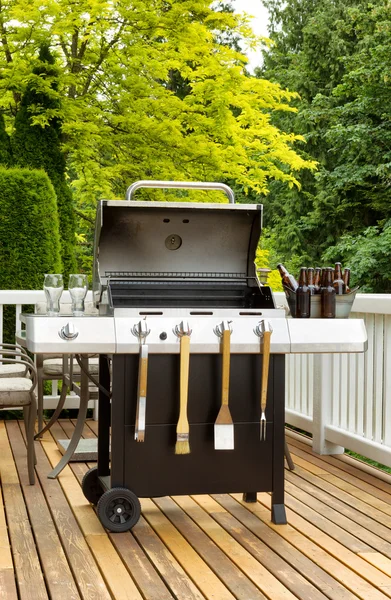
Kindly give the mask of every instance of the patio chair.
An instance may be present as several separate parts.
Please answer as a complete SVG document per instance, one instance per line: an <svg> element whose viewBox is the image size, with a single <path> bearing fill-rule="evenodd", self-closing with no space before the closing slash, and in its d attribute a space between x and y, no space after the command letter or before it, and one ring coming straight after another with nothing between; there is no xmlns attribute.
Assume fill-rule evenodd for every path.
<svg viewBox="0 0 391 600"><path fill-rule="evenodd" d="M0 370L0 407L3 409L18 409L23 408L25 426L27 442L27 457L29 482L32 486L35 482L35 472L34 467L36 462L34 446L34 429L37 412L37 404L34 390L37 382L37 375L34 363L25 351L17 345L7 344L0 344L1 359Z"/></svg>

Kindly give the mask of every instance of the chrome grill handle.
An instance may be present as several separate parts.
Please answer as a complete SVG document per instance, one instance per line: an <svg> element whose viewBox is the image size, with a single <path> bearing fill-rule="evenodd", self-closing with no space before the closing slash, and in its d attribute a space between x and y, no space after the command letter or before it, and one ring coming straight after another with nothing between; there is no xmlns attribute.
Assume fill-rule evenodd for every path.
<svg viewBox="0 0 391 600"><path fill-rule="evenodd" d="M171 189L188 189L211 190L218 190L224 192L231 204L235 204L235 198L233 190L225 184L217 182L192 182L149 180L140 180L128 186L125 197L125 200L129 201L132 200L133 196L137 189L144 188Z"/></svg>

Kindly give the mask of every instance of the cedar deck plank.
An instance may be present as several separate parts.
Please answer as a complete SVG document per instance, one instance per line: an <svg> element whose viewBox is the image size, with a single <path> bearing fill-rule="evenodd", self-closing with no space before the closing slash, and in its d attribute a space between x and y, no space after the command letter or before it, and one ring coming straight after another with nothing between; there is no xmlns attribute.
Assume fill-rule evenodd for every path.
<svg viewBox="0 0 391 600"><path fill-rule="evenodd" d="M30 525L22 493L20 487L15 484L3 484L3 491L7 520L9 528L13 559L14 559L16 579L19 593L21 600L47 600L48 596Z"/></svg>
<svg viewBox="0 0 391 600"><path fill-rule="evenodd" d="M323 560L330 565L334 565L332 574L364 600L368 599L369 595L374 600L382 598L391 597L390 579L354 554L310 524L304 518L287 508L287 517L290 524L287 528L287 532L292 526L296 531L296 538L301 551L315 553L319 560ZM259 494L258 504L270 510L271 500L268 494ZM376 589L371 583L370 576L375 577L374 586L381 585L382 591Z"/></svg>
<svg viewBox="0 0 391 600"><path fill-rule="evenodd" d="M46 476L51 467L47 455L55 465L60 457L52 436L48 433L42 443L36 443L38 483L35 489L25 485L26 454L22 444L23 427L10 422L7 426L15 458L11 452L4 426L0 421L0 470L5 496L18 492L20 507L12 499L11 518L19 520L19 507L27 516L24 500L28 509L43 499L56 529L57 545L60 541L82 600L114 599L167 600L221 600L225 598L253 598L249 585L270 600L275 600L271 589L258 591L250 577L265 568L285 585L286 592L301 600L379 600L391 597L389 581L390 576L391 526L387 527L389 507L387 482L375 479L375 474L360 472L357 467L333 457L317 457L300 440L292 439L291 448L295 457L296 471L286 473L288 527L270 523L270 495L260 493L257 505L243 503L239 495L226 495L165 498L156 501L142 500L145 514L133 530L124 534L107 534L101 526L92 507L86 503L79 484L88 467L85 463L71 463L56 480L48 480ZM23 595L23 586L17 591L10 546L16 563L18 549L1 513L0 498L0 600L42 599L35 587L31 596ZM89 563L103 586L100 592L88 594L88 588L77 576L76 570L81 560ZM55 438L64 438L73 434L74 422L62 420L51 429ZM98 423L87 421L82 437L95 437ZM85 546L72 550L72 540L67 541L69 528ZM14 459L19 467L25 495L23 500ZM31 515L29 522L25 515L25 526L38 527ZM54 599L49 586L42 597ZM132 586L124 591L124 573ZM38 552L42 551L43 541L37 538ZM255 561L252 575L250 558ZM45 569L43 556L39 569ZM107 577L105 584L100 571ZM52 538L44 543L54 544ZM52 558L56 562L56 549Z"/></svg>
<svg viewBox="0 0 391 600"><path fill-rule="evenodd" d="M340 486L335 484L335 482L331 482L327 479L313 473L311 466L308 468L309 463L303 459L299 458L300 462L296 461L295 473L306 480L312 483L321 490L326 492L332 496L344 502L349 506L362 513L378 523L382 532L381 536L386 540L391 542L391 519L390 517L362 499L360 494L353 495L346 491Z"/></svg>
<svg viewBox="0 0 391 600"><path fill-rule="evenodd" d="M93 509L84 496L77 480L68 465L59 475L58 479L80 527L100 569L107 586L116 600L142 600L142 597L135 584L114 548ZM60 453L52 436L45 438L41 443L50 462L53 466L59 461Z"/></svg>
<svg viewBox="0 0 391 600"><path fill-rule="evenodd" d="M150 499L141 499L141 504L144 517L156 532L197 586L208 600L233 600L234 596L231 593L214 573L210 569L205 562L183 537Z"/></svg>
<svg viewBox="0 0 391 600"><path fill-rule="evenodd" d="M5 510L13 557L18 591L21 600L47 600L48 596L41 569L23 497L5 426L1 421L0 426L0 471Z"/></svg>
<svg viewBox="0 0 391 600"><path fill-rule="evenodd" d="M0 569L0 600L18 600L17 590L16 589L15 578L13 570L9 569Z"/></svg>
<svg viewBox="0 0 391 600"><path fill-rule="evenodd" d="M205 596L201 593L188 576L182 567L144 518L142 515L137 525L132 531L134 536L147 555L174 596L178 600L205 600Z"/></svg>
<svg viewBox="0 0 391 600"><path fill-rule="evenodd" d="M385 573L379 573L378 569L374 567L372 561L368 560L369 565L362 562L360 556L355 556L364 553L372 557L374 562L382 556L353 536L337 526L322 515L318 513L308 506L303 511L303 503L287 494L286 497L286 506L296 513L295 518L290 520L294 526L310 537L314 536L316 529L318 530L316 537L317 543L357 573L384 591L388 590L387 594L391 596L391 579L389 576L391 572L391 560ZM302 523L300 514L305 514L306 525Z"/></svg>
<svg viewBox="0 0 391 600"><path fill-rule="evenodd" d="M323 480L319 479L297 465L295 469L295 477L299 478L298 487L310 486L310 493L316 498L318 498L331 506L349 518L365 527L387 542L391 544L391 532L389 528L373 518L373 513L370 506L361 503ZM290 474L286 473L287 478L290 479Z"/></svg>
<svg viewBox="0 0 391 600"><path fill-rule="evenodd" d="M15 580L15 576L12 558L10 541L8 535L5 513L2 494L0 485L0 600L17 600L17 593Z"/></svg>
<svg viewBox="0 0 391 600"><path fill-rule="evenodd" d="M249 531L281 557L314 586L318 588L323 594L332 600L355 600L358 598L338 582L328 573L322 569L314 562L304 555L291 544L278 534L278 529L274 531L247 508L246 504L242 505L229 495L221 494L212 496L222 509L214 508L212 513L213 518L224 526L226 519L231 515ZM242 529L238 527L232 528L230 530L232 536L242 543ZM198 502L202 497L197 497Z"/></svg>
<svg viewBox="0 0 391 600"><path fill-rule="evenodd" d="M361 480L376 488L384 491L391 495L391 475L375 467L354 459L348 455L316 455L316 457L329 464L351 475L358 480ZM296 436L292 436L288 434L288 442L290 447L296 447L302 450L311 456L311 445L306 444L304 441L300 441ZM355 460L356 465L364 464L366 468L371 470L371 473L365 471L361 468L352 464L345 459ZM380 479L377 475L380 475L386 479Z"/></svg>
<svg viewBox="0 0 391 600"><path fill-rule="evenodd" d="M128 543L124 543L124 537L118 534L110 535L110 539L120 555L124 563L140 588L145 598L164 600L165 596L172 597L163 583L158 573L147 558L148 554L141 549L135 541L139 524L137 524L137 527L132 530L132 534L123 534L128 536ZM187 600L193 598L203 598L198 592L179 565L172 567L171 563L175 560L171 554L167 560L163 570L163 574L170 573L169 582L173 576L176 583L172 586L178 598L183 598ZM64 434L69 437L73 434L74 424L66 420L59 420L52 428L52 432L56 440L64 438ZM85 463L70 462L69 465L80 484L85 473L88 469ZM96 437L92 431L88 432L85 427L82 433ZM133 540L133 549L131 553L129 550L129 545ZM147 570L147 576L145 576L145 570ZM150 527L145 523L145 527ZM166 580L166 585L170 586ZM135 538L131 537L135 534Z"/></svg>
<svg viewBox="0 0 391 600"><path fill-rule="evenodd" d="M26 458L26 447L19 428L16 421L7 423L7 430L16 465L18 470L25 501L28 512L46 583L51 600L80 600L80 596L65 555L44 496L38 481L35 485L29 485Z"/></svg>
<svg viewBox="0 0 391 600"><path fill-rule="evenodd" d="M384 504L386 507L385 513L391 514L391 485L388 491L380 489L363 480L359 479L346 471L322 459L322 457L315 456L308 453L297 445L292 445L292 452L294 456L303 458L310 463L320 467L329 475L324 475L324 477L334 476L351 485L370 497L375 497L379 504L380 510L384 510Z"/></svg>
<svg viewBox="0 0 391 600"><path fill-rule="evenodd" d="M110 600L111 596L109 593L91 552L79 527L65 496L57 479L48 479L47 474L52 468L40 443L36 445L37 464L36 469L40 483L48 504L59 535L83 600ZM46 432L45 436L50 440L50 435Z"/></svg>
<svg viewBox="0 0 391 600"><path fill-rule="evenodd" d="M253 504L249 504L245 507L254 514L271 528L276 531L289 542L293 545L303 554L309 558L354 594L363 600L381 600L385 600L386 596L344 565L322 548L319 547L313 539L308 538L289 524L282 527L274 524L270 520L270 507L266 509L267 498L263 498L263 493L258 496L263 500ZM241 496L237 494L231 495L245 506Z"/></svg>
<svg viewBox="0 0 391 600"><path fill-rule="evenodd" d="M110 539L135 582L145 598L164 600L165 597L172 598L172 596L163 582L158 573L152 565L143 549L139 547L133 536L138 528L139 524L129 534L110 534ZM68 420L59 420L51 429L56 441L65 437L69 437L73 434L74 424ZM88 469L85 463L72 462L68 465L80 484L85 473ZM194 592L191 585L185 583L182 587L177 585L175 587L179 593L178 597L182 597L187 599L199 597ZM83 430L83 436L95 437L95 434L85 426ZM130 551L130 546L132 542L132 551ZM183 573L185 579L189 578ZM176 574L175 568L173 571Z"/></svg>
<svg viewBox="0 0 391 600"><path fill-rule="evenodd" d="M203 559L238 600L246 600L250 598L256 600L266 600L266 596L257 589L256 585L260 588L259 582L263 575L265 580L272 579L264 567L252 559L250 574L245 565L238 568L238 561L231 555L229 559L226 554L211 539L181 510L181 500L186 499L191 500L187 497L177 497L177 504L170 498L166 497L153 500L170 521L196 551L202 555ZM281 593L286 593L286 589L276 591L275 600L282 597ZM289 598L285 594L283 598Z"/></svg>
<svg viewBox="0 0 391 600"><path fill-rule="evenodd" d="M98 434L98 421L96 421L92 419L88 419L87 421L87 425L93 432L97 437Z"/></svg>
<svg viewBox="0 0 391 600"><path fill-rule="evenodd" d="M133 576L135 580L139 584L144 600L172 600L174 597L170 592L157 573L147 556L137 542L132 532L118 534L111 534L110 538L118 553L121 557L128 570Z"/></svg>
<svg viewBox="0 0 391 600"><path fill-rule="evenodd" d="M219 505L208 495L190 497L175 497L175 500L208 536L242 569L267 596L273 600L281 597L286 598L286 590L290 591L290 597L299 598L306 600L321 600L325 597L269 548L249 532L245 531L234 517L227 515L227 520L214 520L210 514L212 511L226 513L226 511L219 511ZM242 531L240 536L232 535L238 528ZM258 570L260 565L264 567L262 571Z"/></svg>
<svg viewBox="0 0 391 600"><path fill-rule="evenodd" d="M364 542L372 549L382 554L389 559L391 559L391 544L373 533L369 528L372 522L368 519L367 527L362 526L358 520L356 520L358 513L349 507L346 512L350 514L350 518L341 510L346 506L342 503L338 504L332 500L325 494L319 493L316 487L312 486L302 479L289 473L286 473L286 491L299 500L328 519L339 527L353 535L359 540ZM391 564L388 572L391 573Z"/></svg>

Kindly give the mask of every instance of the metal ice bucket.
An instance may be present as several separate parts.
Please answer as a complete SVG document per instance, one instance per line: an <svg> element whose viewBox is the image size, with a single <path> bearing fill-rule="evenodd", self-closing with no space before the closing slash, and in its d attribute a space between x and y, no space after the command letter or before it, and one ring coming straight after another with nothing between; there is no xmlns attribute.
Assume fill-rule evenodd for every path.
<svg viewBox="0 0 391 600"><path fill-rule="evenodd" d="M358 285L357 287L347 294L339 295L336 296L336 318L348 318L359 287ZM296 314L296 293L284 285L283 286L290 311L291 316L295 318ZM320 294L311 295L311 318L321 318L321 299Z"/></svg>

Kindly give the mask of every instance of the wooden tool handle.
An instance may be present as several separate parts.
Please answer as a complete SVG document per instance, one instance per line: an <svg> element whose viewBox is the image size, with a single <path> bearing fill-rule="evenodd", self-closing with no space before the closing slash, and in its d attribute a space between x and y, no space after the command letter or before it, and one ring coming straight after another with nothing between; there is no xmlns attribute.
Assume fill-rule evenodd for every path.
<svg viewBox="0 0 391 600"><path fill-rule="evenodd" d="M263 355L262 372L261 395L261 408L264 410L266 406L267 398L268 379L269 371L270 351L271 335L271 331L265 331L263 335Z"/></svg>
<svg viewBox="0 0 391 600"><path fill-rule="evenodd" d="M146 397L147 393L147 382L148 360L148 346L142 345L140 349L139 373L139 388L138 392L140 397Z"/></svg>
<svg viewBox="0 0 391 600"><path fill-rule="evenodd" d="M190 336L184 334L180 339L180 410L177 428L181 433L187 433L189 430L189 426L187 416L188 383L189 379L189 368L190 346Z"/></svg>
<svg viewBox="0 0 391 600"><path fill-rule="evenodd" d="M222 405L228 405L229 393L230 367L230 348L231 330L224 330L222 337L222 399L221 401Z"/></svg>

